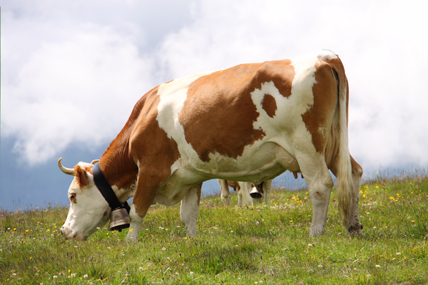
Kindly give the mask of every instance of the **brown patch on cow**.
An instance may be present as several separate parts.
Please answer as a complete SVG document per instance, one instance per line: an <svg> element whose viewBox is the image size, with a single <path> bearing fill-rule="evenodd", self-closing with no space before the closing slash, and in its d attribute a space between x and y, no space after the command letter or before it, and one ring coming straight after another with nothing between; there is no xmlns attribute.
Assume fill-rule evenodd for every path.
<svg viewBox="0 0 428 285"><path fill-rule="evenodd" d="M257 89L261 89L262 84L273 81L275 85L283 96L288 97L291 93L291 87L294 76L294 69L288 60L239 65L225 70L219 71L200 77L191 84L187 94L187 98L179 115L179 120L183 127L186 140L195 150L202 161L208 162L210 153L216 153L236 159L241 156L246 146L254 144L255 141L260 140L267 134L261 129L254 129L253 124L257 119L259 115L251 97L251 92ZM272 105L268 110L272 111Z"/></svg>
<svg viewBox="0 0 428 285"><path fill-rule="evenodd" d="M324 153L331 129L333 116L337 103L337 82L333 73L333 71L330 65L320 60L318 60L316 64L315 78L316 82L313 86L314 103L302 116L302 117L307 129L311 135L313 144L317 152Z"/></svg>
<svg viewBox="0 0 428 285"><path fill-rule="evenodd" d="M82 188L88 185L88 177L86 172L82 167L81 169L80 165L76 165L74 168L76 181L79 186L79 188Z"/></svg>
<svg viewBox="0 0 428 285"><path fill-rule="evenodd" d="M234 181L226 180L226 182L228 186L233 188L234 191L238 192L240 190L240 186L238 182L236 181Z"/></svg>
<svg viewBox="0 0 428 285"><path fill-rule="evenodd" d="M272 95L269 94L265 94L262 101L262 107L266 112L268 116L272 118L275 116L277 108L277 105L275 99Z"/></svg>
<svg viewBox="0 0 428 285"><path fill-rule="evenodd" d="M135 161L139 161L140 165L138 176L137 187L133 202L137 213L142 217L146 214L153 202L159 187L171 174L171 165L180 158L180 154L178 150L177 143L172 139L168 138L167 133L159 127L157 119L158 112L157 107L160 101L156 88L144 96L144 103L135 122L135 125L130 135L129 142L130 155Z"/></svg>
<svg viewBox="0 0 428 285"><path fill-rule="evenodd" d="M339 94L343 95L342 94L346 95L346 112L347 122L348 124L349 104L349 87L344 68L343 64L339 57L335 58L326 60L327 63L331 65L333 69L336 73L338 77L339 85Z"/></svg>
<svg viewBox="0 0 428 285"><path fill-rule="evenodd" d="M260 67L255 76L252 83L257 89L261 89L261 83L270 82L272 81L278 89L281 95L287 98L291 96L291 92L292 84L295 74L294 68L291 64L291 60L287 59L285 60L281 60L264 62Z"/></svg>
<svg viewBox="0 0 428 285"><path fill-rule="evenodd" d="M92 166L93 165L84 167L84 170L92 175L93 174L92 170Z"/></svg>

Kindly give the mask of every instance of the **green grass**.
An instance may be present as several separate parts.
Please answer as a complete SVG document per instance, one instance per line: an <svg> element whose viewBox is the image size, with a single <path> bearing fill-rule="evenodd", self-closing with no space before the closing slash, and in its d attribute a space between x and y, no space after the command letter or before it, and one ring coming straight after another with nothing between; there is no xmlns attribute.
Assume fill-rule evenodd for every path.
<svg viewBox="0 0 428 285"><path fill-rule="evenodd" d="M340 223L335 203L336 191L332 192L325 236L313 238L308 236L312 213L309 195L306 190L299 192L272 191L271 205L258 204L251 208L239 208L235 206L223 206L219 197L202 199L198 227L196 238L187 238L179 214L179 206L169 207L158 205L151 208L146 218L137 244L124 242L126 232L110 232L103 228L91 236L87 242L67 241L58 232L69 210L61 206L14 213L4 211L0 213L0 284L188 284L426 284L428 280L428 178L423 175L402 176L392 180L379 179L362 185L360 193L360 213L364 236L359 238L349 237ZM237 200L236 194L231 200L236 206Z"/></svg>

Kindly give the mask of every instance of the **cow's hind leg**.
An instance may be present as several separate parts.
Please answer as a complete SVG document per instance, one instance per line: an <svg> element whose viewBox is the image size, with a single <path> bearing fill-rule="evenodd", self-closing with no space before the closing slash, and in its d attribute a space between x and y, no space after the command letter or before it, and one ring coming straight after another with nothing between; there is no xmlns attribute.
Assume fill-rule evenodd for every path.
<svg viewBox="0 0 428 285"><path fill-rule="evenodd" d="M298 159L301 171L304 176L305 181L308 187L308 190L311 198L313 210L313 216L310 231L310 235L313 236L324 234L331 191L334 185L331 175L325 162L324 158L320 155L315 158L307 155Z"/></svg>
<svg viewBox="0 0 428 285"><path fill-rule="evenodd" d="M231 199L230 192L228 186L227 181L223 179L217 179L218 182L220 186L221 194L221 198L222 202L226 205L230 205L231 203Z"/></svg>
<svg viewBox="0 0 428 285"><path fill-rule="evenodd" d="M253 200L249 193L249 192L251 189L251 183L249 182L238 182L240 187L240 188L238 191L238 206L243 207L249 206L253 206Z"/></svg>
<svg viewBox="0 0 428 285"><path fill-rule="evenodd" d="M202 183L197 185L190 188L188 192L184 197L181 202L181 207L180 212L182 221L187 229L187 236L192 237L196 235L196 226L199 213L199 206L201 195L201 191Z"/></svg>
<svg viewBox="0 0 428 285"><path fill-rule="evenodd" d="M272 180L266 180L265 182L264 180L263 188L265 203L267 205L269 204L269 200L270 192L272 185Z"/></svg>

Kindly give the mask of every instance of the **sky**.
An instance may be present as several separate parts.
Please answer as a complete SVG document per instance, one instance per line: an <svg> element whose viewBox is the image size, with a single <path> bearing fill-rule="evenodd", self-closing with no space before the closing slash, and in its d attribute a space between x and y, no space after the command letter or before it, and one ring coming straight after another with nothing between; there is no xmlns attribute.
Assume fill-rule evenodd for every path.
<svg viewBox="0 0 428 285"><path fill-rule="evenodd" d="M62 156L64 166L72 167L80 161L89 162L99 157L124 126L136 101L150 89L169 80L197 73L230 67L242 63L288 58L303 55L321 49L330 49L339 55L344 64L350 87L349 124L349 145L352 156L365 168L365 178L380 170L425 168L428 163L428 88L426 67L428 63L428 20L425 1L309 1L268 0L260 1L244 0L224 1L164 0L142 1L124 0L66 1L44 0L3 0L1 4L1 136L0 171L0 208L7 209L44 206L50 203L67 203L67 190L72 178L58 170L57 159ZM220 191L217 183L206 183L205 193ZM289 175L275 180L289 180Z"/></svg>

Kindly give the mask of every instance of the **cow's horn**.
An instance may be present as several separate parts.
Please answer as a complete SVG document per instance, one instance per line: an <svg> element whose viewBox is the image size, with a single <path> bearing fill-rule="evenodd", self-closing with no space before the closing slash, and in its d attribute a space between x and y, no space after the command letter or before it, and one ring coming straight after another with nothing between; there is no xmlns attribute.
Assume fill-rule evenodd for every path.
<svg viewBox="0 0 428 285"><path fill-rule="evenodd" d="M64 172L66 174L71 175L75 175L75 173L74 169L64 167L61 162L62 158L61 157L58 161L58 165L62 172Z"/></svg>
<svg viewBox="0 0 428 285"><path fill-rule="evenodd" d="M100 159L95 159L97 160L93 160L91 163L92 165L100 161L98 160Z"/></svg>

